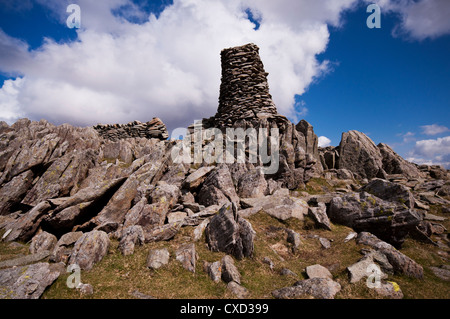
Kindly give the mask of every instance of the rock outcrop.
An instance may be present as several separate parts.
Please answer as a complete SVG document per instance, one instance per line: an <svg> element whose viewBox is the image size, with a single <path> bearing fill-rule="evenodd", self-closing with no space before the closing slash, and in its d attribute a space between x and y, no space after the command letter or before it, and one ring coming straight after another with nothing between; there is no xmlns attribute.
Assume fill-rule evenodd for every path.
<svg viewBox="0 0 450 319"><path fill-rule="evenodd" d="M164 123L158 118L154 118L150 121L145 123L138 121L131 122L127 124L99 124L93 127L99 134L101 136L107 139L113 140L117 140L129 138L153 138L166 139L169 137L167 129Z"/></svg>

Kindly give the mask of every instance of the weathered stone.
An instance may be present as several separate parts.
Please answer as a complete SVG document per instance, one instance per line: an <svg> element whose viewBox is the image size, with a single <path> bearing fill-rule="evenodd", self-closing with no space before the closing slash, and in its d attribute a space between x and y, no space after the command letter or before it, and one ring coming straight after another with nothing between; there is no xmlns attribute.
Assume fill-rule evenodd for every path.
<svg viewBox="0 0 450 319"><path fill-rule="evenodd" d="M450 281L450 270L448 266L446 267L440 266L442 267L429 267L434 274L439 278L442 280L446 281Z"/></svg>
<svg viewBox="0 0 450 319"><path fill-rule="evenodd" d="M17 267L0 270L0 299L38 299L49 285L50 286L60 275L65 270L58 264L39 263L28 266Z"/></svg>
<svg viewBox="0 0 450 319"><path fill-rule="evenodd" d="M2 261L0 263L0 269L3 268L15 267L22 266L35 263L42 260L46 258L50 255L50 251L48 250L43 250L41 251L33 254L15 258L13 259Z"/></svg>
<svg viewBox="0 0 450 319"><path fill-rule="evenodd" d="M195 269L197 257L197 255L194 242L190 244L187 244L183 245L177 249L176 254L176 260L180 262L185 269L191 272L195 273Z"/></svg>
<svg viewBox="0 0 450 319"><path fill-rule="evenodd" d="M168 223L181 222L183 222L186 217L187 217L187 213L183 212L172 212L174 213L170 213L167 215L167 219Z"/></svg>
<svg viewBox="0 0 450 319"><path fill-rule="evenodd" d="M367 232L362 232L358 234L357 243L367 245L373 248L386 256L389 262L393 267L394 272L404 274L411 277L418 278L423 278L423 267L410 258L405 255L396 249L391 245L379 239L374 235Z"/></svg>
<svg viewBox="0 0 450 319"><path fill-rule="evenodd" d="M198 196L198 200L199 204L207 206L216 205L222 205L227 202L234 202L239 203L239 198L235 190L231 175L229 171L228 166L222 164L212 171L205 180L201 189Z"/></svg>
<svg viewBox="0 0 450 319"><path fill-rule="evenodd" d="M253 240L255 236L255 232L252 228L250 223L244 219L238 216L236 204L226 204L220 209L219 213L212 218L205 230L206 240L210 249L213 251L220 251L228 253L239 259L252 256L254 247L253 246Z"/></svg>
<svg viewBox="0 0 450 319"><path fill-rule="evenodd" d="M401 157L396 153L386 144L380 142L377 146L380 151L382 158L383 168L387 174L401 174L409 178L416 178L420 176L420 172L414 164L408 162Z"/></svg>
<svg viewBox="0 0 450 319"><path fill-rule="evenodd" d="M57 241L57 237L47 232L43 231L33 237L29 250L31 254L35 254L40 252L43 251L52 251L56 245Z"/></svg>
<svg viewBox="0 0 450 319"><path fill-rule="evenodd" d="M220 282L222 274L222 265L221 261L215 261L217 262L210 263L208 264L207 269L208 274L211 279L212 280L217 283Z"/></svg>
<svg viewBox="0 0 450 319"><path fill-rule="evenodd" d="M14 212L14 206L20 203L22 198L28 191L32 184L34 175L32 171L28 170L19 175L14 177L11 181L1 186L0 191L0 216L9 214Z"/></svg>
<svg viewBox="0 0 450 319"><path fill-rule="evenodd" d="M329 249L331 248L331 244L330 240L329 240L325 238L321 237L320 236L319 241L323 249Z"/></svg>
<svg viewBox="0 0 450 319"><path fill-rule="evenodd" d="M53 251L50 256L50 261L55 262L60 262L67 263L70 257L73 247L71 248L83 234L83 233L79 231L77 232L70 232L63 235L58 241Z"/></svg>
<svg viewBox="0 0 450 319"><path fill-rule="evenodd" d="M381 287L375 288L376 294L377 293L382 296L391 299L403 299L404 296L398 284L394 282L386 281L388 282L382 282L381 281L380 286Z"/></svg>
<svg viewBox="0 0 450 319"><path fill-rule="evenodd" d="M310 278L327 278L332 279L333 277L329 270L326 268L318 264L314 265L313 265L306 267L306 273L309 279Z"/></svg>
<svg viewBox="0 0 450 319"><path fill-rule="evenodd" d="M317 299L334 299L334 296L339 292L341 288L340 284L336 282L329 278L313 278L296 282L294 286L290 287L281 288L272 292L272 295L277 299L285 299L306 298L309 296L313 297Z"/></svg>
<svg viewBox="0 0 450 319"><path fill-rule="evenodd" d="M170 255L169 251L165 248L161 249L150 250L147 260L147 267L151 269L158 269L165 265L167 265L169 262Z"/></svg>
<svg viewBox="0 0 450 319"><path fill-rule="evenodd" d="M39 204L32 209L28 212L24 214L15 221L12 225L8 226L11 231L6 238L6 241L23 241L25 242L31 239L40 225L41 222L46 213L51 209L50 202L44 201Z"/></svg>
<svg viewBox="0 0 450 319"><path fill-rule="evenodd" d="M194 190L200 186L206 178L209 173L216 167L212 166L208 166L206 167L202 167L198 169L187 177L183 183L183 187L189 190Z"/></svg>
<svg viewBox="0 0 450 319"><path fill-rule="evenodd" d="M69 265L76 264L83 270L89 270L97 263L103 259L103 258L108 252L110 241L108 236L105 232L95 230L84 234L79 238L75 244L74 248L69 260Z"/></svg>
<svg viewBox="0 0 450 319"><path fill-rule="evenodd" d="M235 265L232 257L228 255L227 255L222 258L221 262L222 274L222 275L221 279L227 283L233 281L239 284L241 283L241 276L238 270Z"/></svg>
<svg viewBox="0 0 450 319"><path fill-rule="evenodd" d="M242 198L257 198L264 197L267 189L267 183L264 177L264 174L260 168L256 168L246 173L239 179L237 187L237 194Z"/></svg>
<svg viewBox="0 0 450 319"><path fill-rule="evenodd" d="M326 206L324 203L320 203L319 202L318 207L309 207L308 212L308 216L310 216L316 224L319 227L324 228L328 230L331 230L331 224L328 217L326 213Z"/></svg>
<svg viewBox="0 0 450 319"><path fill-rule="evenodd" d="M247 299L250 293L247 289L234 281L230 281L227 285L227 289L232 293L239 299Z"/></svg>
<svg viewBox="0 0 450 319"><path fill-rule="evenodd" d="M382 156L379 150L372 140L363 133L356 131L350 131L342 134L339 150L340 158L339 156L338 166L341 170L342 168L350 170L360 178L366 178L370 179L376 177L386 177L386 174L383 168Z"/></svg>
<svg viewBox="0 0 450 319"><path fill-rule="evenodd" d="M369 193L381 199L391 202L396 202L401 205L405 205L409 208L414 208L415 201L413 196L409 189L402 185L381 179L376 178L371 180L368 184L361 188L361 190Z"/></svg>
<svg viewBox="0 0 450 319"><path fill-rule="evenodd" d="M328 211L328 215L332 222L351 227L357 232L366 231L371 232L383 239L391 243L397 247L400 247L408 233L418 225L421 219L420 215L414 211L405 207L403 208L394 203L387 202L365 192L360 193L355 193L333 198Z"/></svg>
<svg viewBox="0 0 450 319"><path fill-rule="evenodd" d="M241 199L241 206L243 202L245 206L250 208L239 211L239 216L248 217L261 211L263 211L271 216L284 221L290 218L296 218L302 220L308 212L308 204L304 200L288 196L278 196L273 195L269 196L266 196L262 198L257 198Z"/></svg>
<svg viewBox="0 0 450 319"><path fill-rule="evenodd" d="M175 223L167 224L161 226L157 226L152 228L144 228L145 243L148 243L158 241L166 241L171 239L177 234L180 229L182 225L182 223L176 222Z"/></svg>
<svg viewBox="0 0 450 319"><path fill-rule="evenodd" d="M118 248L124 256L131 255L134 253L134 249L136 244L141 245L145 242L145 239L143 230L141 226L135 225L136 226L131 226L123 230L123 234L120 240Z"/></svg>
<svg viewBox="0 0 450 319"><path fill-rule="evenodd" d="M286 229L287 237L287 242L292 244L295 248L297 248L301 245L301 241L300 234L290 229Z"/></svg>
<svg viewBox="0 0 450 319"><path fill-rule="evenodd" d="M85 284L81 283L75 288L83 295L92 295L94 292L93 286L90 284Z"/></svg>

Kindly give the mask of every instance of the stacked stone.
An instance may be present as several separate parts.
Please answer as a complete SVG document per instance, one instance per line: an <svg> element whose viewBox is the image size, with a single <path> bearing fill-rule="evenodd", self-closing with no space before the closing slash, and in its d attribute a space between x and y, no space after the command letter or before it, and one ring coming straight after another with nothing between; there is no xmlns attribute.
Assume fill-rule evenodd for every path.
<svg viewBox="0 0 450 319"><path fill-rule="evenodd" d="M166 127L164 123L158 118L153 118L152 120L146 123L143 123L139 121L134 121L127 124L99 124L93 127L103 138L115 141L116 140L128 138L137 138L137 137L150 139L151 138L156 138L164 140L168 138L168 132Z"/></svg>
<svg viewBox="0 0 450 319"><path fill-rule="evenodd" d="M215 127L233 126L236 121L245 119L266 118L278 115L276 107L269 92L269 88L267 80L268 73L265 72L264 67L259 55L259 48L254 44L248 44L243 46L226 49L221 52L222 74L218 111L214 118Z"/></svg>

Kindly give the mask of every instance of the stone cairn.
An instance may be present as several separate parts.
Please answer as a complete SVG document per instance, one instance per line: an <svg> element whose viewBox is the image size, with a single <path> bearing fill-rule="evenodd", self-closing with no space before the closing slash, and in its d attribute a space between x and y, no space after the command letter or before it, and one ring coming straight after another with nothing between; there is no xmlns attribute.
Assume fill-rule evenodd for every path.
<svg viewBox="0 0 450 319"><path fill-rule="evenodd" d="M93 127L103 138L115 141L116 140L128 138L156 138L164 140L168 138L169 136L167 129L164 123L158 118L153 118L150 122L144 123L137 121L131 122L127 124L99 124Z"/></svg>
<svg viewBox="0 0 450 319"><path fill-rule="evenodd" d="M242 46L230 48L222 50L221 55L222 76L220 90L219 105L218 110L215 116L202 122L208 126L212 126L220 128L236 126L236 123L242 120L250 122L255 120L264 119L276 119L287 122L285 117L278 114L276 107L269 92L269 87L267 79L268 73L264 71L264 66L259 55L259 48L255 44L251 43Z"/></svg>

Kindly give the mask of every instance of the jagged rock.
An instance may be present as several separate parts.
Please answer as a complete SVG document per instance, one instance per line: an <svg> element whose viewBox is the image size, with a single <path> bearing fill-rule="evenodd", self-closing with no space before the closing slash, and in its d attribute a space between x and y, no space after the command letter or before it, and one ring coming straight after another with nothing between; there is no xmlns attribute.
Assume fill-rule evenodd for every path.
<svg viewBox="0 0 450 319"><path fill-rule="evenodd" d="M309 216L313 219L317 226L324 228L328 230L331 230L331 225L328 217L326 213L326 205L323 203L318 203L318 207L309 207L308 212L308 216Z"/></svg>
<svg viewBox="0 0 450 319"><path fill-rule="evenodd" d="M0 270L0 299L38 299L49 285L50 286L60 275L65 270L58 264L39 263L22 267L17 267Z"/></svg>
<svg viewBox="0 0 450 319"><path fill-rule="evenodd" d="M423 267L410 258L405 255L396 249L391 245L379 239L374 235L367 232L360 232L356 240L358 244L362 244L367 245L373 248L386 256L389 262L393 267L394 272L404 274L411 277L419 278L423 278Z"/></svg>
<svg viewBox="0 0 450 319"><path fill-rule="evenodd" d="M90 232L83 234L76 242L73 250L69 260L69 265L76 264L83 270L90 270L95 264L102 260L107 253L110 245L110 241L108 235L104 232L95 230Z"/></svg>
<svg viewBox="0 0 450 319"><path fill-rule="evenodd" d="M374 234L398 247L402 244L407 234L417 226L421 220L421 216L413 210L399 207L394 203L387 202L365 192L355 193L333 198L328 211L328 215L332 222L351 227L357 232L366 231L374 233Z"/></svg>
<svg viewBox="0 0 450 319"><path fill-rule="evenodd" d="M69 231L75 226L83 221L85 217L89 215L91 208L95 201L88 202L82 203L66 208L59 212L55 214L52 213L44 218L43 223L47 229L51 229L54 233L59 234Z"/></svg>
<svg viewBox="0 0 450 319"><path fill-rule="evenodd" d="M24 214L15 221L12 225L8 226L11 230L5 240L8 241L22 241L26 242L32 238L39 226L43 218L47 212L51 209L51 205L48 201L44 201L39 204L32 209L28 212Z"/></svg>
<svg viewBox="0 0 450 319"><path fill-rule="evenodd" d="M228 283L232 281L233 281L239 284L241 283L241 276L238 270L235 265L232 257L228 255L227 255L222 258L221 263L222 274L221 276L222 280Z"/></svg>
<svg viewBox="0 0 450 319"><path fill-rule="evenodd" d="M33 181L34 175L30 169L11 179L12 180L5 184L0 188L0 216L9 214L14 212L14 207L20 203L22 198L27 192L31 186Z"/></svg>
<svg viewBox="0 0 450 319"><path fill-rule="evenodd" d="M439 278L442 280L446 281L450 281L450 267L445 265L440 266L442 267L430 267L431 271Z"/></svg>
<svg viewBox="0 0 450 319"><path fill-rule="evenodd" d="M237 189L237 194L242 198L257 198L264 197L267 189L267 183L264 177L264 174L260 168L256 168L248 172L241 177L238 182Z"/></svg>
<svg viewBox="0 0 450 319"><path fill-rule="evenodd" d="M101 124L94 126L94 128L99 134L101 136L106 139L115 140L137 137L146 138L155 138L164 140L168 138L169 136L167 129L165 125L160 119L155 117L150 122L144 123L137 121L131 122L127 124L111 124L107 125Z"/></svg>
<svg viewBox="0 0 450 319"><path fill-rule="evenodd" d="M183 222L185 218L186 218L188 214L184 212L172 212L174 213L170 213L167 215L167 219L168 223L181 222Z"/></svg>
<svg viewBox="0 0 450 319"><path fill-rule="evenodd" d="M205 180L202 186L198 196L198 203L202 205L208 206L215 205L222 205L227 202L234 202L239 203L239 198L235 190L231 175L229 171L228 166L222 164L212 171Z"/></svg>
<svg viewBox="0 0 450 319"><path fill-rule="evenodd" d="M319 237L319 241L323 249L329 249L331 248L331 244L330 240L326 239L328 238Z"/></svg>
<svg viewBox="0 0 450 319"><path fill-rule="evenodd" d="M192 191L199 187L203 182L206 178L209 173L216 167L212 166L210 166L204 167L206 166L202 167L201 167L194 172L187 176L184 182L183 183L183 187L187 189Z"/></svg>
<svg viewBox="0 0 450 319"><path fill-rule="evenodd" d="M56 245L57 241L57 237L47 232L44 231L34 236L31 243L29 250L31 254L35 254L40 252L43 251L52 251Z"/></svg>
<svg viewBox="0 0 450 319"><path fill-rule="evenodd" d="M197 255L194 242L190 244L187 244L183 245L177 249L176 254L176 260L180 262L185 269L191 272L195 273L195 269L197 257Z"/></svg>
<svg viewBox="0 0 450 319"><path fill-rule="evenodd" d="M318 264L314 265L313 265L306 267L306 273L308 277L308 278L312 279L313 278L327 278L332 279L333 277L329 270L326 268Z"/></svg>
<svg viewBox="0 0 450 319"><path fill-rule="evenodd" d="M292 299L311 296L317 299L334 299L334 297L341 289L340 284L336 282L329 278L313 278L296 282L293 287L287 287L276 290L271 293L277 299Z"/></svg>
<svg viewBox="0 0 450 319"><path fill-rule="evenodd" d="M166 241L171 239L177 234L180 229L182 225L182 223L176 222L175 223L167 224L161 226L157 226L152 228L143 228L144 231L145 243L155 242L156 241Z"/></svg>
<svg viewBox="0 0 450 319"><path fill-rule="evenodd" d="M205 230L206 240L210 249L213 251L220 251L228 253L239 259L252 256L254 247L253 244L255 233L250 223L238 215L236 205L230 203L222 206L218 214L211 219Z"/></svg>
<svg viewBox="0 0 450 319"><path fill-rule="evenodd" d="M383 169L382 157L380 151L371 139L369 138L363 133L356 131L350 131L342 134L341 142L339 146L339 157L338 166L341 170L343 168L349 170L355 174L361 179L365 178L370 179L375 177L386 178L386 173Z"/></svg>
<svg viewBox="0 0 450 319"><path fill-rule="evenodd" d="M70 232L65 234L60 238L56 244L54 249L50 256L50 261L55 262L60 262L67 263L70 257L73 247L71 248L83 234L83 233L79 231L77 232Z"/></svg>
<svg viewBox="0 0 450 319"><path fill-rule="evenodd" d="M169 261L170 255L169 251L165 248L161 249L150 250L147 260L147 267L151 269L158 269L165 265L167 265Z"/></svg>
<svg viewBox="0 0 450 319"><path fill-rule="evenodd" d="M141 245L145 242L145 239L143 230L141 226L135 225L136 226L131 226L123 230L123 234L120 240L118 248L124 256L131 255L134 253L134 249L136 244Z"/></svg>
<svg viewBox="0 0 450 319"><path fill-rule="evenodd" d="M364 191L374 195L379 198L391 202L396 202L409 208L414 208L415 200L410 190L405 186L385 180L377 178L373 179L366 185L361 188L361 191Z"/></svg>
<svg viewBox="0 0 450 319"><path fill-rule="evenodd" d="M376 260L381 260L385 266L382 270L381 268L379 273L380 279L386 279L387 275L382 271L387 268L389 272L392 270L392 266L387 261L385 256L379 252L374 251L364 256L364 257L356 263L346 268L349 274L350 283L354 283L358 282L362 279L372 274L370 270L370 266L375 263Z"/></svg>
<svg viewBox="0 0 450 319"><path fill-rule="evenodd" d="M380 151L382 158L383 168L387 174L401 174L409 178L416 178L420 176L420 172L415 165L405 160L401 157L395 152L387 144L381 143L377 145L377 146Z"/></svg>

